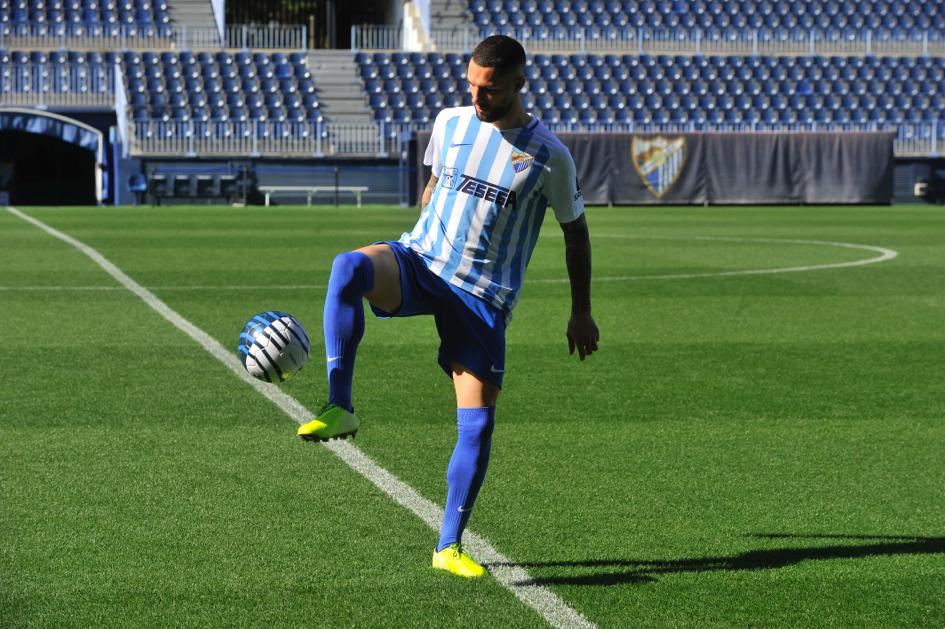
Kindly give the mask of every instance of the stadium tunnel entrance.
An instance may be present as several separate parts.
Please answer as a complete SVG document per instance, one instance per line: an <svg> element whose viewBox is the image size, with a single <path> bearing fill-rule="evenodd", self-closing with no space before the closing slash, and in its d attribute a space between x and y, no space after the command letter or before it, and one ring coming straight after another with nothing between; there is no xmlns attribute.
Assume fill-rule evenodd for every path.
<svg viewBox="0 0 945 629"><path fill-rule="evenodd" d="M32 109L0 108L0 198L5 197L8 204L33 205L90 205L102 202L104 188L102 164L104 155L103 134L98 130L84 123L59 114Z"/></svg>

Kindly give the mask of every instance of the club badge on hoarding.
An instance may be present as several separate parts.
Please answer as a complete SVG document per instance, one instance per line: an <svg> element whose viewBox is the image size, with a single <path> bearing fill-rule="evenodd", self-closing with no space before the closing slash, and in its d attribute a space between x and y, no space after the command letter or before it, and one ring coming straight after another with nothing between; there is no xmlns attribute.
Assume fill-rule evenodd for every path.
<svg viewBox="0 0 945 629"><path fill-rule="evenodd" d="M672 186L680 175L687 156L686 151L687 145L685 137L668 138L663 136L643 137L634 136L632 140L632 158L634 167L647 187L657 198L661 198Z"/></svg>
<svg viewBox="0 0 945 629"><path fill-rule="evenodd" d="M519 173L528 168L533 162L533 156L527 153L519 151L513 151L511 159L511 162L514 172Z"/></svg>

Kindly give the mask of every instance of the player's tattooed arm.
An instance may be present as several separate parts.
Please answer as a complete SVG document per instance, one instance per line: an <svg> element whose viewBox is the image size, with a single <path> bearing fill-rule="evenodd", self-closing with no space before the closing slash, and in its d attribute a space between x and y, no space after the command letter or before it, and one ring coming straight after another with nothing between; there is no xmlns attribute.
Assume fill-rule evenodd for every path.
<svg viewBox="0 0 945 629"><path fill-rule="evenodd" d="M579 218L569 223L562 223L561 226L564 234L566 263L571 287L572 301L571 317L568 324L567 335L569 346L569 351L572 355L576 348L581 360L598 349L599 331L591 313L591 248L586 217L582 214Z"/></svg>
<svg viewBox="0 0 945 629"><path fill-rule="evenodd" d="M432 175L428 182L421 196L420 205L421 212L427 205L431 200L433 191L438 181L438 177Z"/></svg>

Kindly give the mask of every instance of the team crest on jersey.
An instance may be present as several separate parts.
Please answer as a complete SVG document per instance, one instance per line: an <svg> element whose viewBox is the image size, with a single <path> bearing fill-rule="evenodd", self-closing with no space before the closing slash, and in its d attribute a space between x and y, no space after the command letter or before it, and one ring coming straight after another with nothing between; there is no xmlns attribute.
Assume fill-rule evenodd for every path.
<svg viewBox="0 0 945 629"><path fill-rule="evenodd" d="M514 172L519 173L527 169L532 164L534 157L526 152L518 151L513 151L511 159L511 162Z"/></svg>
<svg viewBox="0 0 945 629"><path fill-rule="evenodd" d="M661 198L673 185L679 177L686 160L687 141L685 137L668 138L663 136L647 137L633 136L631 149L633 165L645 185L657 198Z"/></svg>
<svg viewBox="0 0 945 629"><path fill-rule="evenodd" d="M448 189L453 189L455 185L456 181L457 169L455 168L447 167L443 169L443 186Z"/></svg>

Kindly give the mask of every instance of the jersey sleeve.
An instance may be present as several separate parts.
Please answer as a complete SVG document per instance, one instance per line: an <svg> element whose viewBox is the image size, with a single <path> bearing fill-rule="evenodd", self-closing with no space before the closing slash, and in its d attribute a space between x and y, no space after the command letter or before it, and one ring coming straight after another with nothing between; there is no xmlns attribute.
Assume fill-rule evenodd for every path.
<svg viewBox="0 0 945 629"><path fill-rule="evenodd" d="M440 177L443 169L442 157L443 153L442 151L445 122L444 110L442 110L435 119L430 139L425 152L423 163L432 167L432 175L438 178Z"/></svg>
<svg viewBox="0 0 945 629"><path fill-rule="evenodd" d="M550 172L546 172L546 180L544 186L544 195L553 209L558 223L571 223L584 213L584 198L577 178L575 165L572 157L566 148L562 147L549 162Z"/></svg>

